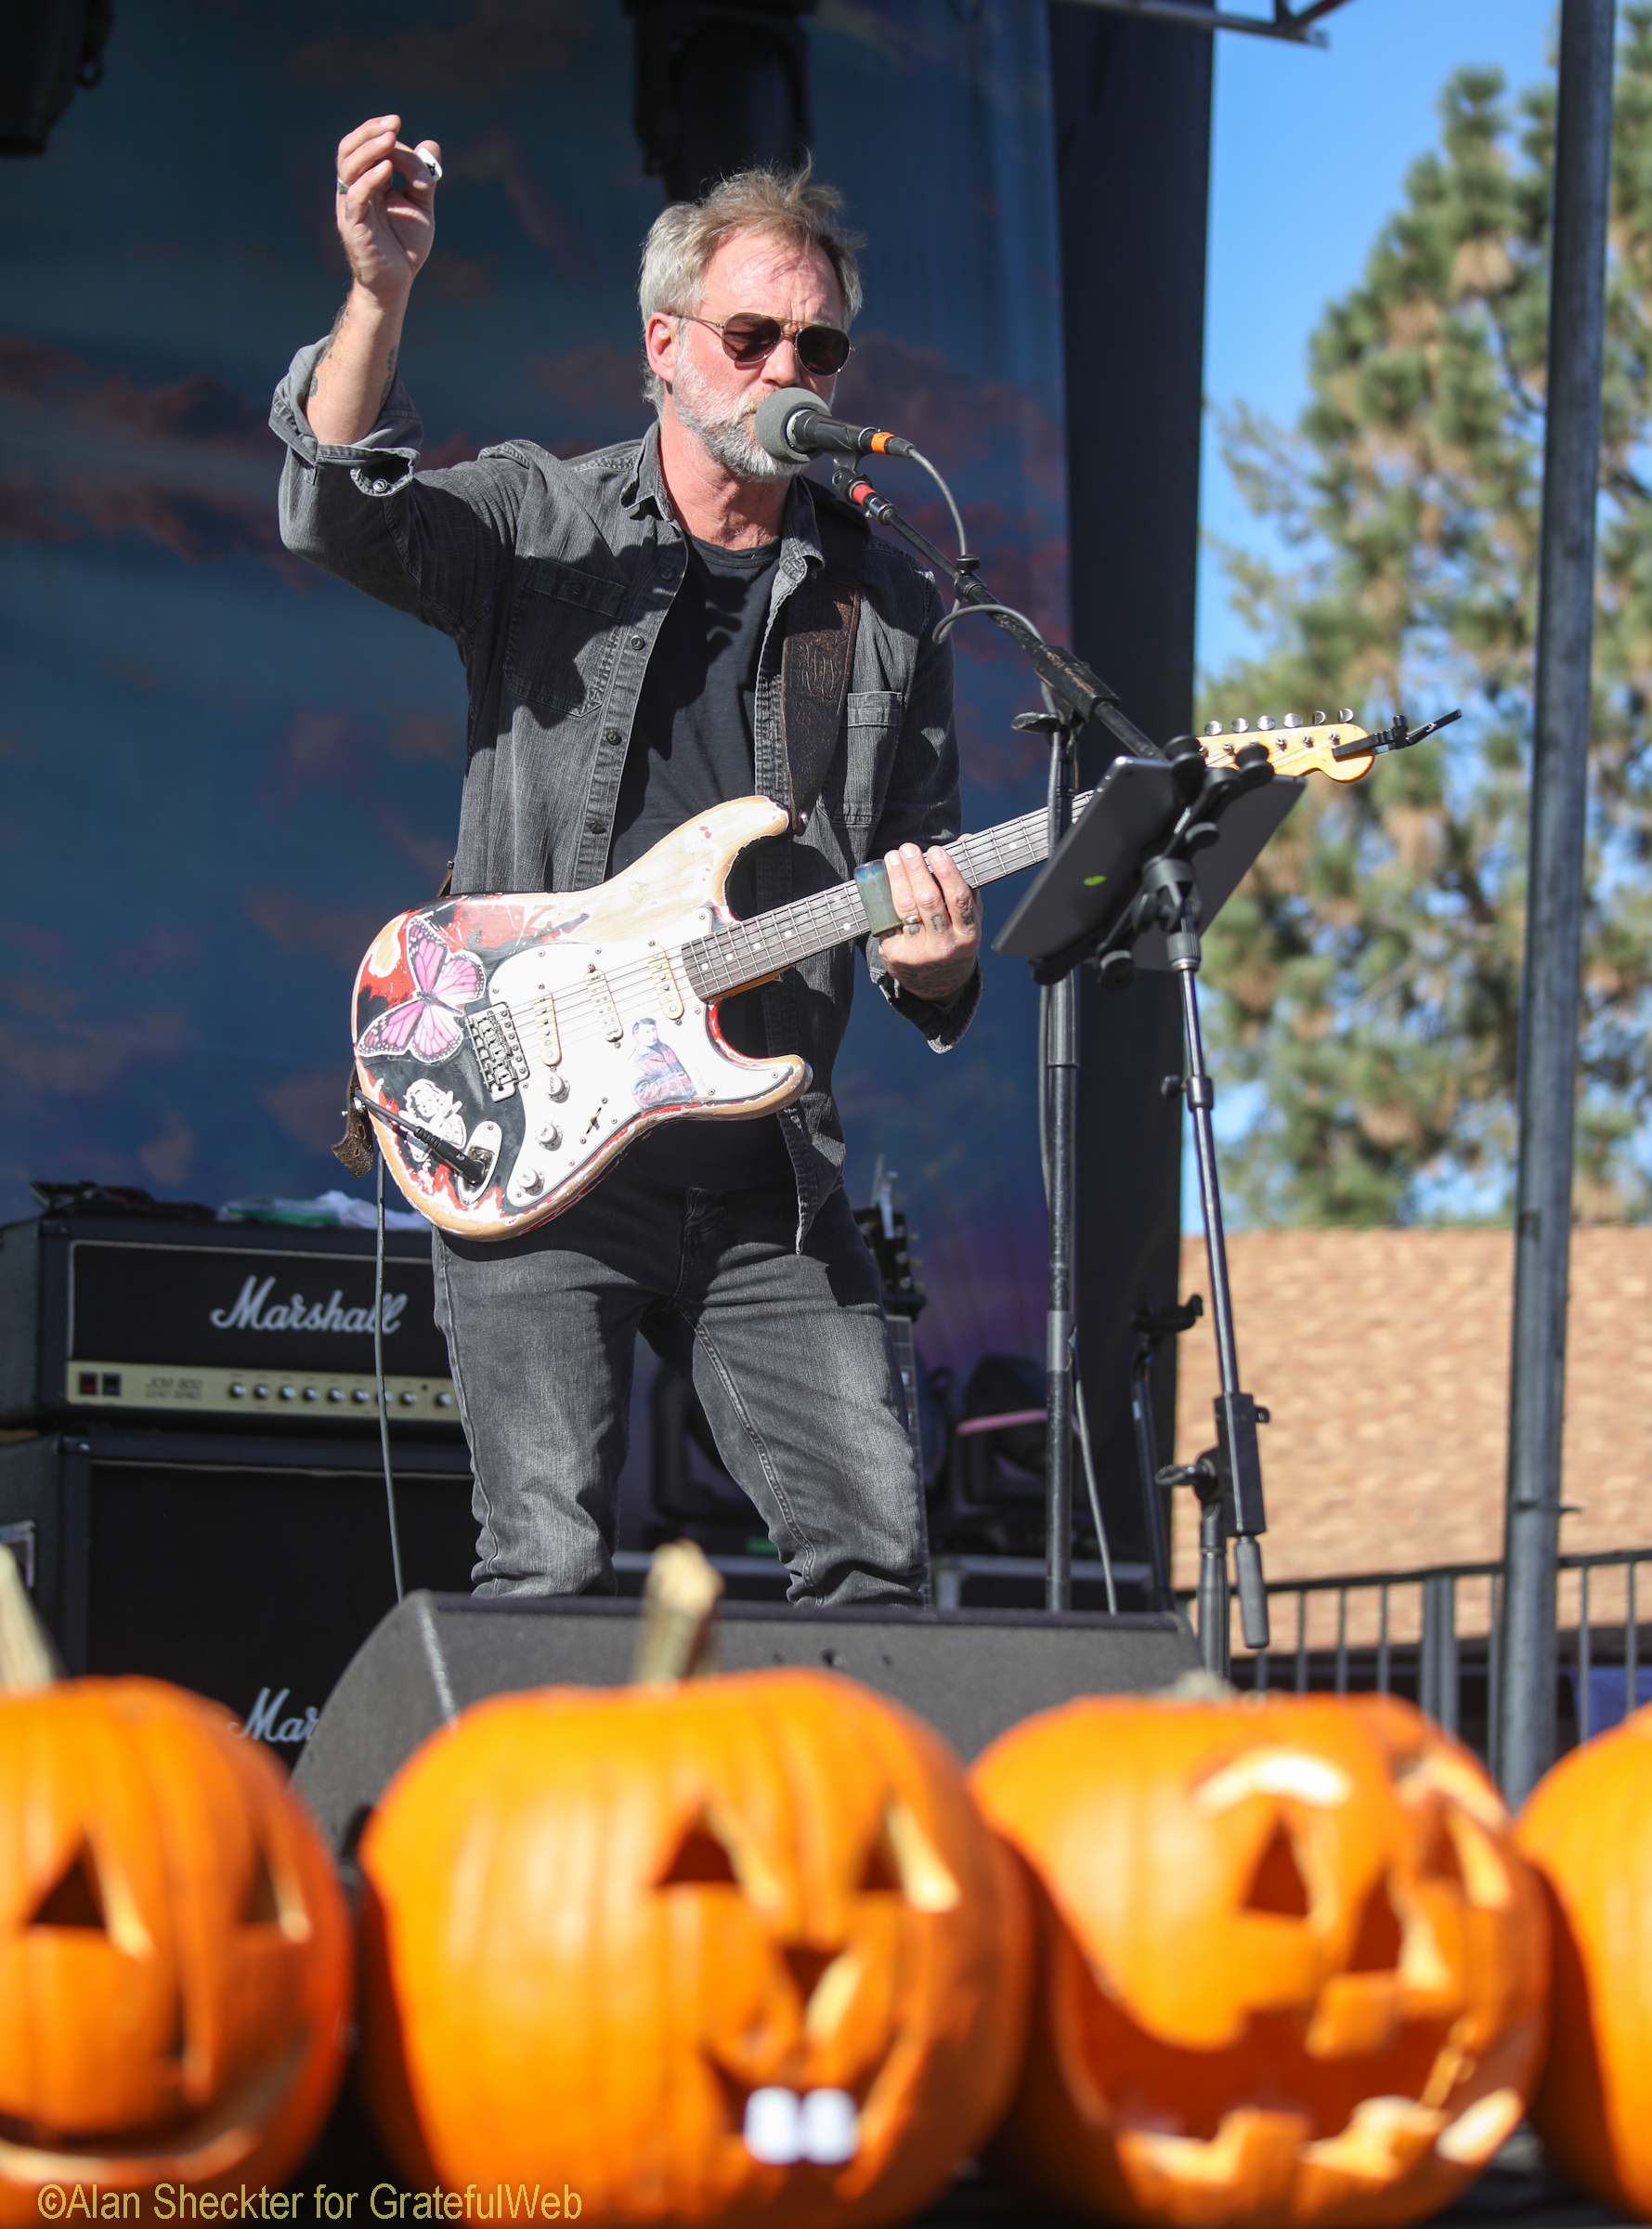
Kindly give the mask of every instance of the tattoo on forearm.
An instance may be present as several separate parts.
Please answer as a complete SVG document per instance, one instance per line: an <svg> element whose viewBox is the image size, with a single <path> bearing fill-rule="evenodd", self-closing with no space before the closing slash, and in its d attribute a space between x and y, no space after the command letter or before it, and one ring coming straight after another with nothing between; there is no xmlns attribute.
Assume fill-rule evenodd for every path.
<svg viewBox="0 0 1652 2229"><path fill-rule="evenodd" d="M327 337L317 358L306 392L306 400L315 398L319 391L319 375L320 368L330 356L345 321L348 306L347 302L340 306ZM391 360L394 365L394 353Z"/></svg>
<svg viewBox="0 0 1652 2229"><path fill-rule="evenodd" d="M381 415L386 407L395 383L398 353L398 346L392 346L388 356L386 378L378 408Z"/></svg>

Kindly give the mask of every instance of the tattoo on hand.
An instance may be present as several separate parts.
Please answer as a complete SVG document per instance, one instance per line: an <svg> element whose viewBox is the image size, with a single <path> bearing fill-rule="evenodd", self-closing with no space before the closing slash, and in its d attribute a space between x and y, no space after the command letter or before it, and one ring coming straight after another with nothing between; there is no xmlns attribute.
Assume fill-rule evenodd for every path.
<svg viewBox="0 0 1652 2229"><path fill-rule="evenodd" d="M931 1001L943 1001L950 998L967 984L975 971L976 960L972 958L903 966L897 978L902 986L917 997Z"/></svg>

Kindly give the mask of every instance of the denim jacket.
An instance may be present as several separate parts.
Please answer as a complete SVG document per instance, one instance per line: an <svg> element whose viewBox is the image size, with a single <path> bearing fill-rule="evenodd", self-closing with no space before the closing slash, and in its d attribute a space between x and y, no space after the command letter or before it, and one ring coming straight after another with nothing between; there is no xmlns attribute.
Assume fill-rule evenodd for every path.
<svg viewBox="0 0 1652 2229"><path fill-rule="evenodd" d="M285 546L388 604L451 634L466 667L469 700L467 760L453 879L456 893L585 889L605 880L623 768L650 651L687 566L685 548L659 472L657 427L640 439L564 462L532 442L506 442L455 468L417 471L423 424L399 377L374 428L357 445L319 445L302 406L324 343L300 351L274 397L270 424L288 448L280 487L280 527ZM841 882L862 863L908 841L929 847L960 833L950 645L932 639L942 605L932 578L908 554L874 538L867 549L842 743L803 832L759 846L754 882L760 912ZM808 1090L780 1116L799 1184L799 1244L841 1173L845 1149L830 1082L853 994L853 951L846 945L801 962L761 993L769 1050L800 1052L813 1071ZM811 489L797 479L788 493L772 600L760 657L754 719L755 787L778 803L788 803L781 679L786 606L809 567L824 564ZM944 1005L917 999L893 983L870 935L865 945L873 982L938 1051L956 1043L980 1000L980 974Z"/></svg>

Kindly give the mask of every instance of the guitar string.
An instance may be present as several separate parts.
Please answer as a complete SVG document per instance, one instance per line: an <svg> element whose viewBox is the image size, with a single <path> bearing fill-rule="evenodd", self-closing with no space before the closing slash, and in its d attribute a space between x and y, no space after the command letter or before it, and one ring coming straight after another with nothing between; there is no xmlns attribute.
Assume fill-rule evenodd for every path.
<svg viewBox="0 0 1652 2229"><path fill-rule="evenodd" d="M722 922L706 934L679 946L660 946L654 955L633 957L615 971L600 971L612 996L626 997L646 983L658 960L678 962L697 996L722 997L766 978L766 963L778 959L787 966L870 932L859 891L852 880L744 921ZM959 839L946 851L971 883L996 880L1043 857L1044 815L1034 813L995 829ZM582 1020L600 1019L603 994L577 980L566 988L551 994L560 1031L564 1014L576 1031ZM703 960L704 987L692 979L691 956ZM802 947L787 948L793 923L804 932ZM717 981L737 958L745 962L742 971L726 982ZM1006 837L1025 855L1006 859ZM1088 802L1087 794L1075 801L1075 811Z"/></svg>
<svg viewBox="0 0 1652 2229"><path fill-rule="evenodd" d="M614 971L590 970L603 978L603 990L578 983L550 993L559 1046L615 1042L605 1009L631 999L662 962L672 971L672 990L680 997L674 969L681 968L693 996L707 1002L761 984L792 965L871 932L858 886L852 880L749 919L722 922L698 938L634 957ZM1045 815L1038 811L956 841L946 852L972 887L1005 878L1047 856ZM1303 730L1290 731L1290 757L1307 757L1310 772L1332 740L1354 740L1340 727L1323 745ZM531 1035L542 1062L551 1033L533 1020L531 996L521 1012L510 1008L518 1034ZM1093 791L1073 800L1074 817L1087 805ZM794 923L803 931L801 944L788 950ZM1006 859L1007 844L1026 855Z"/></svg>
<svg viewBox="0 0 1652 2229"><path fill-rule="evenodd" d="M708 933L681 946L659 946L657 957L690 969L690 955L707 958L706 981L689 983L697 997L722 997L768 980L763 962L783 957L786 966L869 932L856 885L850 881L748 920L718 924ZM1002 852L1006 838L1021 848L1030 837L1042 838L1044 815L1035 812L978 834L962 836L948 853L971 882L1002 879L1047 854L1033 848L1027 857L1007 862ZM602 992L585 993L578 983L553 995L559 1020L566 1011L570 1028L578 1031L582 1019L601 1021ZM786 936L779 924L800 920L808 932L819 933L823 906L832 933L810 949L787 952L783 941L774 952L763 949L765 934ZM1314 730L1281 731L1280 742L1289 736L1290 750L1279 749L1275 761L1306 755L1314 762L1344 733L1340 723L1333 734L1328 725L1324 743ZM640 956L614 972L602 971L609 995L626 997L647 979L652 961ZM724 974L738 947L744 949L747 970L724 982L710 979ZM995 872L978 876L975 856L990 846ZM1074 816L1090 802L1088 791L1073 801ZM852 907L861 915L858 923L831 917L848 914ZM755 975L748 967L753 957L758 962ZM1268 730L1254 737L1263 741Z"/></svg>

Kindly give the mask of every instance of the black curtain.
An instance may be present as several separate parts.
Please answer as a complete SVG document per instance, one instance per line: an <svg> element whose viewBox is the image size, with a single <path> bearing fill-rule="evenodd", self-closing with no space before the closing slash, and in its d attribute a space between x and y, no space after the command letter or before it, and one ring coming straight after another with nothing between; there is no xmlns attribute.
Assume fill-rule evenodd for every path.
<svg viewBox="0 0 1652 2229"><path fill-rule="evenodd" d="M1213 33L1053 2L1048 7L1061 243L1074 648L1119 692L1128 715L1159 743L1192 726L1194 623ZM1181 1102L1161 1096L1160 1080L1182 1068L1175 979L1142 974L1127 991L1099 990L1086 972L1081 1000L1076 1299L1079 1357L1111 1543L1116 1557L1145 1557L1144 1519L1129 1409L1130 1312L1148 1295L1164 1303L1177 1296L1180 1208ZM1166 1346L1155 1364L1154 1404L1162 1460L1171 1453L1175 1397L1174 1350ZM1099 729L1089 729L1080 763L1081 787L1090 785L1115 750Z"/></svg>

